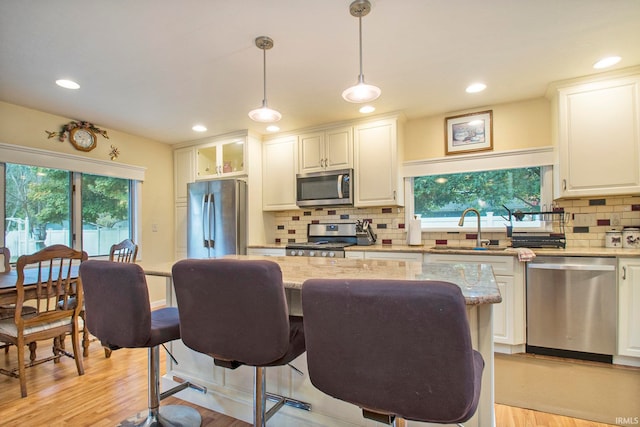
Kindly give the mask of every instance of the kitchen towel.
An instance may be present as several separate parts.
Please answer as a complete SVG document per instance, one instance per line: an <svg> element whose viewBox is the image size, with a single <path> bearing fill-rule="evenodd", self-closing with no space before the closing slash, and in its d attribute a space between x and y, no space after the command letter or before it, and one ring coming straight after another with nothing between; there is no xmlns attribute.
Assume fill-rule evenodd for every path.
<svg viewBox="0 0 640 427"><path fill-rule="evenodd" d="M421 218L413 219L409 220L408 241L408 245L422 245L422 243Z"/></svg>
<svg viewBox="0 0 640 427"><path fill-rule="evenodd" d="M524 262L530 261L536 257L536 255L531 249L527 248L517 248L518 257L519 261Z"/></svg>

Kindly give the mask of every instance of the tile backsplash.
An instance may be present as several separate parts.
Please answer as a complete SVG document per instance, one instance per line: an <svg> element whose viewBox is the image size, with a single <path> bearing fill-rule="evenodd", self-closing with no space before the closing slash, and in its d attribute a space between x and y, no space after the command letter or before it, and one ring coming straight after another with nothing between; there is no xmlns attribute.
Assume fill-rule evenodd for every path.
<svg viewBox="0 0 640 427"><path fill-rule="evenodd" d="M640 228L640 196L619 196L615 197L558 200L556 204L565 210L565 230L568 247L604 247L605 232L613 229L620 230L624 227L636 226ZM318 222L354 222L358 220L370 220L378 237L377 244L390 245L407 245L407 227L405 227L405 210L401 207L384 207L380 208L323 208L275 212L275 243L306 242L307 224ZM476 235L466 232L422 232L422 245L429 246L444 244L454 246L466 246L475 241ZM504 246L510 244L505 232L483 232L482 238L495 241Z"/></svg>

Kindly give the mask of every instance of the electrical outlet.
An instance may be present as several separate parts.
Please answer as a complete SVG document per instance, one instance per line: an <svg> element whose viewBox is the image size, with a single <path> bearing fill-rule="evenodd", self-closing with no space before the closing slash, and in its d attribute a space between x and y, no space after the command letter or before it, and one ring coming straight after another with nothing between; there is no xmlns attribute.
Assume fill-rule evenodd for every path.
<svg viewBox="0 0 640 427"><path fill-rule="evenodd" d="M152 224L151 228L152 230L152 232L158 232L158 224L154 224L156 223Z"/></svg>
<svg viewBox="0 0 640 427"><path fill-rule="evenodd" d="M577 213L575 214L574 215L574 226L595 226L596 224L596 214L592 213L588 214L581 214Z"/></svg>
<svg viewBox="0 0 640 427"><path fill-rule="evenodd" d="M620 226L621 224L621 218L619 213L612 213L610 216L610 225L613 226Z"/></svg>

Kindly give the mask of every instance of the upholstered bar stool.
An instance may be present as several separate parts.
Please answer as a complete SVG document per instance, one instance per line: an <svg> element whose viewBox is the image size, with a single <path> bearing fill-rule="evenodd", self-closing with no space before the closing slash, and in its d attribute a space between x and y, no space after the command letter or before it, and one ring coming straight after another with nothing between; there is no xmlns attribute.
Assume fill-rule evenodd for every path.
<svg viewBox="0 0 640 427"><path fill-rule="evenodd" d="M362 408L364 417L389 424L406 425L404 420L449 424L465 422L473 416L478 404L484 362L481 355L472 348L464 298L459 287L450 283L435 281L367 280L334 280L315 279L304 282L302 290L302 302L309 374L312 384L324 393Z"/></svg>
<svg viewBox="0 0 640 427"><path fill-rule="evenodd" d="M180 324L182 340L190 349L212 356L216 365L231 369L246 365L254 367L254 426L264 426L267 420L284 405L310 410L310 405L293 399L266 393L264 367L287 365L305 351L303 324L301 317L289 316L280 267L275 262L260 260L205 259L189 259L180 261L172 267L175 292L180 313ZM277 403L266 411L266 396L278 398Z"/></svg>
<svg viewBox="0 0 640 427"><path fill-rule="evenodd" d="M179 312L174 306L151 311L146 279L142 268L137 264L90 260L83 263L80 268L80 274L84 287L87 329L104 344L115 350L121 348L148 348L149 359L148 366L148 416L141 426L201 426L201 417L197 410L186 406L174 405L160 407L160 399L186 388L191 384L183 383L160 394L159 379L159 346L170 341L180 339Z"/></svg>

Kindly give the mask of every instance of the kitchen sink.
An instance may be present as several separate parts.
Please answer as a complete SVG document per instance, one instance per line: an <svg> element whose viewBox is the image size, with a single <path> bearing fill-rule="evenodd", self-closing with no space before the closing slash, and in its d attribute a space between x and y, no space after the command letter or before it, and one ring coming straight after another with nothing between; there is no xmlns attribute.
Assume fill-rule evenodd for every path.
<svg viewBox="0 0 640 427"><path fill-rule="evenodd" d="M507 247L492 246L486 247L464 246L456 246L439 245L429 248L433 250L444 251L466 251L485 252L489 251L493 252L498 251L504 251Z"/></svg>

